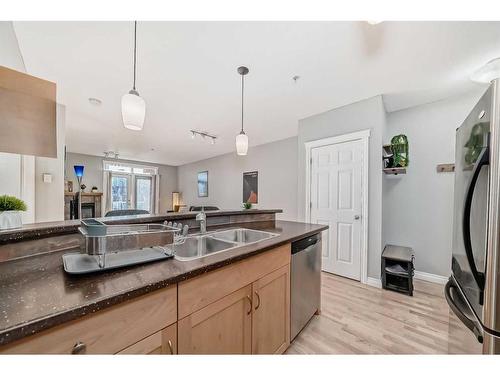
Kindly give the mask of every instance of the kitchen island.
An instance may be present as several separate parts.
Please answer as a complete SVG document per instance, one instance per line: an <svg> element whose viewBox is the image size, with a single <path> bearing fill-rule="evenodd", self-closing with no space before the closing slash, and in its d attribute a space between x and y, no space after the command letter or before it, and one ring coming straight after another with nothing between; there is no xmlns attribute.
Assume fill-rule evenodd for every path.
<svg viewBox="0 0 500 375"><path fill-rule="evenodd" d="M214 229L234 227L259 229L278 234L279 236L188 261L174 259L90 275L70 276L63 271L61 257L63 253L78 249L63 249L0 262L0 353L117 353L121 352L202 353L260 353L283 352L289 344L290 252L291 242L325 230L327 226L274 220L264 220L217 224ZM269 337L268 331L275 333L275 337Z"/></svg>

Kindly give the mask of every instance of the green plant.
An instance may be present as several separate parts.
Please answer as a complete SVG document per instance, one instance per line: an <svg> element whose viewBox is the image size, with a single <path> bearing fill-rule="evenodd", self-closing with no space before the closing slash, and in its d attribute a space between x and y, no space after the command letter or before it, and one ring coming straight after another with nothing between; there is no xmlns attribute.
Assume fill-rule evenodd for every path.
<svg viewBox="0 0 500 375"><path fill-rule="evenodd" d="M24 201L13 196L3 195L1 196L0 197L0 212L5 211L26 211L27 207Z"/></svg>
<svg viewBox="0 0 500 375"><path fill-rule="evenodd" d="M251 209L252 207L252 203L246 202L243 203L243 208L246 209Z"/></svg>

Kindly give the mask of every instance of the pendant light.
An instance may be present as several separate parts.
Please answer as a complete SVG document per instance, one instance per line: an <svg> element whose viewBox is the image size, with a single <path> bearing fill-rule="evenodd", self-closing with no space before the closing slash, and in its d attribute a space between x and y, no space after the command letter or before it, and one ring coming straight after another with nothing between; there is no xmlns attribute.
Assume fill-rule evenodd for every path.
<svg viewBox="0 0 500 375"><path fill-rule="evenodd" d="M127 94L123 95L121 103L123 124L128 129L139 131L143 128L145 116L145 103L144 99L140 97L135 85L136 85L136 70L137 48L137 20L134 23L134 46L133 69L134 70L133 77L133 88Z"/></svg>
<svg viewBox="0 0 500 375"><path fill-rule="evenodd" d="M500 78L500 58L497 58L490 61L484 66L478 70L471 76L471 80L475 82L482 83L490 83L494 80Z"/></svg>
<svg viewBox="0 0 500 375"><path fill-rule="evenodd" d="M237 155L243 156L247 155L248 147L248 137L244 131L244 126L243 122L244 118L244 77L249 71L248 67L243 66L239 66L237 71L241 76L241 88L242 92L241 99L241 131L236 137L236 145Z"/></svg>

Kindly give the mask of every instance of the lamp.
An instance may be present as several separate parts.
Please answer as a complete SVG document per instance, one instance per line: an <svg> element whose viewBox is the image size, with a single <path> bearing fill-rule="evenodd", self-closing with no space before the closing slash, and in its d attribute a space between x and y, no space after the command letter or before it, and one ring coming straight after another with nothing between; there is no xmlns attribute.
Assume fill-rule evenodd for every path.
<svg viewBox="0 0 500 375"><path fill-rule="evenodd" d="M172 209L174 212L178 212L181 202L180 192L172 192Z"/></svg>
<svg viewBox="0 0 500 375"><path fill-rule="evenodd" d="M136 89L136 81L137 39L137 20L134 23L134 44L133 73L133 88L127 94L123 95L121 103L122 111L122 116L124 127L133 130L139 131L143 128L145 116L145 102Z"/></svg>
<svg viewBox="0 0 500 375"><path fill-rule="evenodd" d="M74 165L74 170L78 183L79 190L78 195L78 217L80 220L82 219L81 214L82 214L81 209L81 188L82 180L84 172L84 166L80 165Z"/></svg>
<svg viewBox="0 0 500 375"><path fill-rule="evenodd" d="M488 63L471 75L471 80L476 82L483 83L489 83L496 79L500 78L500 58L496 58L488 62Z"/></svg>
<svg viewBox="0 0 500 375"><path fill-rule="evenodd" d="M241 97L241 129L240 133L236 137L236 145L237 155L243 156L247 155L248 147L248 136L245 134L243 125L244 115L244 77L249 71L248 67L243 66L239 66L237 71L241 76L241 88L242 92Z"/></svg>

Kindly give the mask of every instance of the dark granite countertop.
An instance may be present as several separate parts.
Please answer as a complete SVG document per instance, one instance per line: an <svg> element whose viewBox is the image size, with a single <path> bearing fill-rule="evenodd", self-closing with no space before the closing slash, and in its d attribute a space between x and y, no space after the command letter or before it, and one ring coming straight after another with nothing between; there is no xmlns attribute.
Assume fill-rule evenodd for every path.
<svg viewBox="0 0 500 375"><path fill-rule="evenodd" d="M62 252L56 252L0 263L0 345L5 344L124 301L179 282L260 253L275 247L326 230L328 226L285 221L246 223L231 226L255 228L279 233L279 236L256 243L217 253L207 257L189 261L179 261L174 259L90 275L71 276L65 273L62 266Z"/></svg>
<svg viewBox="0 0 500 375"><path fill-rule="evenodd" d="M76 233L80 224L80 220L67 220L63 221L49 222L30 224L24 225L20 228L4 230L0 230L0 244L16 241L33 239L61 234ZM145 223L162 222L166 220L171 221L195 218L198 212L189 212L175 213L134 215L126 216L97 218L105 223L118 224L134 224ZM205 211L207 217L257 214L268 214L283 213L282 209L250 209L248 210L240 209L234 210L227 210Z"/></svg>

